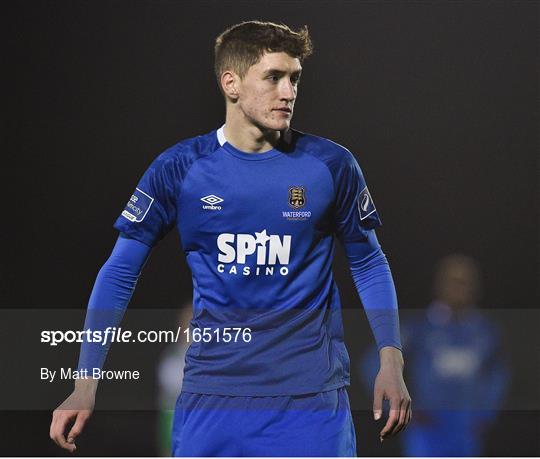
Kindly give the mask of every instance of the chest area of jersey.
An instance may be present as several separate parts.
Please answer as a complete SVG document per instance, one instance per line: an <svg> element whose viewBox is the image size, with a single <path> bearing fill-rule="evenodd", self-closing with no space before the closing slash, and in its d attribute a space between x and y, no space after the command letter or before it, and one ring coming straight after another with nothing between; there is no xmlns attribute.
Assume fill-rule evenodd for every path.
<svg viewBox="0 0 540 459"><path fill-rule="evenodd" d="M178 225L184 249L193 250L202 247L214 247L226 253L228 246L241 247L246 256L252 254L258 257L276 257L279 252L300 238L306 239L305 243L330 231L333 196L333 184L328 172L319 167L311 167L303 161L271 161L234 161L199 165L197 169L192 171L185 181L179 201Z"/></svg>

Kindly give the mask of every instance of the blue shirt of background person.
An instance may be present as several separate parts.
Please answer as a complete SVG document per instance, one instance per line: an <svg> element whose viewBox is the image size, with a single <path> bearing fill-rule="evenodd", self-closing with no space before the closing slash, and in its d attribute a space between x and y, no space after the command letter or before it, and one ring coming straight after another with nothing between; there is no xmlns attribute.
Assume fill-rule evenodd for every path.
<svg viewBox="0 0 540 459"><path fill-rule="evenodd" d="M417 409L414 420L404 433L401 445L406 456L476 456L482 454L483 438L486 429L495 419L507 385L508 377L505 364L500 351L500 335L496 325L483 313L475 307L480 294L480 271L476 262L471 258L461 255L450 255L441 261L436 272L434 287L435 300L424 311L413 313L402 320L402 338L407 350L408 372L412 395L416 401ZM360 364L359 373L366 384L378 369L377 354L370 350L364 356Z"/></svg>

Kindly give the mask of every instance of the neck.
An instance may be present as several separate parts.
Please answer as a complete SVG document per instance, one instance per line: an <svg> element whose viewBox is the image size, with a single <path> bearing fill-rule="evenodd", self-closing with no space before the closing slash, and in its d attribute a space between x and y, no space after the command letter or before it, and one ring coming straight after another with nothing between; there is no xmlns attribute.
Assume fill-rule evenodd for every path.
<svg viewBox="0 0 540 459"><path fill-rule="evenodd" d="M268 129L264 129L254 124L246 117L244 113L229 106L227 107L226 120L224 131L225 136L228 142L239 150L250 153L261 153L271 150L278 142L281 136L281 132Z"/></svg>
<svg viewBox="0 0 540 459"><path fill-rule="evenodd" d="M444 304L450 308L454 314L458 315L465 314L470 311L471 307L469 306L474 303L471 301L464 304L464 303L457 301L453 301L450 299L442 297L435 301L437 301Z"/></svg>

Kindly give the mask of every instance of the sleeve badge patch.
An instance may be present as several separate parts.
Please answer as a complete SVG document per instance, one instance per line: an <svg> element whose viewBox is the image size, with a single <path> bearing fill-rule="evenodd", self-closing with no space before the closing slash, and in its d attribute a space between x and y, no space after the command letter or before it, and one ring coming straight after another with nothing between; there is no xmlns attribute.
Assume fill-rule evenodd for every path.
<svg viewBox="0 0 540 459"><path fill-rule="evenodd" d="M368 189L367 185L360 193L358 200L358 207L360 218L360 220L364 220L376 211L375 206Z"/></svg>
<svg viewBox="0 0 540 459"><path fill-rule="evenodd" d="M132 222L142 222L149 210L155 198L153 198L138 188L137 187L135 191L126 205L125 209L121 215L127 219Z"/></svg>

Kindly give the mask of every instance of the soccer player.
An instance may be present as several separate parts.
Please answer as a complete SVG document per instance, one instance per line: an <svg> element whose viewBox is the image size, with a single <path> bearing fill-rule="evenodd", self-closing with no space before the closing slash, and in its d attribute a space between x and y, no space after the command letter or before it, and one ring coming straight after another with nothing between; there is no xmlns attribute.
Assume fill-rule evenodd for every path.
<svg viewBox="0 0 540 459"><path fill-rule="evenodd" d="M411 317L402 324L404 343L409 350L408 368L412 378L417 408L414 424L400 438L405 456L444 457L470 457L486 455L484 451L486 432L496 418L508 384L508 371L501 345L501 335L497 325L477 305L482 296L481 268L475 259L461 254L449 254L439 261L435 273L433 289L434 299L422 313ZM362 379L366 380L376 367L376 356L373 351L365 355L361 365Z"/></svg>
<svg viewBox="0 0 540 459"><path fill-rule="evenodd" d="M346 388L349 383L349 358L344 343L340 299L331 268L336 237L345 247L355 284L361 297L380 352L380 369L375 382L373 411L376 420L382 417L383 398L390 401L389 418L380 433L381 441L405 428L411 417L411 401L403 380L396 296L392 276L373 229L381 223L358 163L347 149L329 140L295 131L290 126L304 60L313 52L307 28L293 31L288 26L250 20L229 28L215 40L215 73L226 103L226 123L215 131L180 142L159 155L144 174L114 227L121 233L110 257L99 273L89 303L85 328L118 325L151 248L176 225L193 277L193 317L190 329L210 330L211 340L192 343L187 353L182 392L176 403L172 450L174 456L352 456L356 454L354 429ZM54 412L50 435L60 446L74 452L76 440L93 409L97 382L90 379L77 381L72 395ZM78 368L102 367L106 346L83 343ZM242 331L233 341L228 334L234 327ZM76 421L65 437L70 420Z"/></svg>

